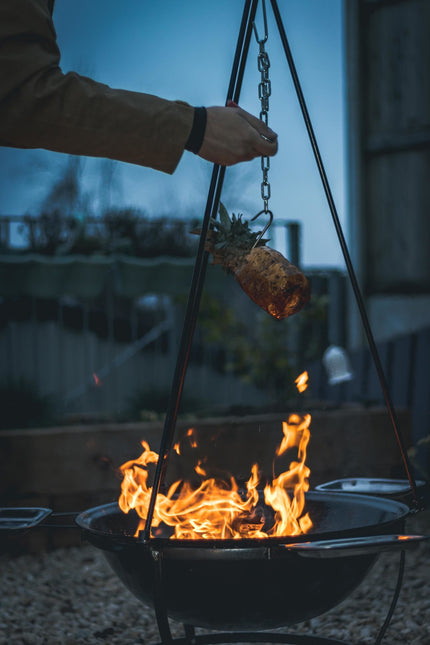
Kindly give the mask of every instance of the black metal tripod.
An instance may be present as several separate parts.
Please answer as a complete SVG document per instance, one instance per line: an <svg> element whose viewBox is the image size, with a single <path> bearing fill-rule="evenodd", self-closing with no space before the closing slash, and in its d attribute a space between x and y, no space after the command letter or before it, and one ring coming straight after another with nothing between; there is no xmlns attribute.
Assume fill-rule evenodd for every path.
<svg viewBox="0 0 430 645"><path fill-rule="evenodd" d="M211 218L216 218L225 174L225 168L214 164L190 289L176 365L166 415L149 507L142 538L146 543L151 541L151 525L157 497L163 482L173 441L179 406L183 389L208 261L208 253L204 248ZM388 412L399 447L407 476L412 490L415 506L419 506L416 484L398 426L395 412L362 297L319 150L279 10L277 0L270 0L276 22L305 124L343 255L367 339L380 382ZM185 626L185 638L174 640L180 644L235 642L278 642L302 645L347 645L336 640L289 634L248 633L216 634L209 636L196 636L193 626ZM244 7L226 100L238 103L243 79L256 12L259 0L245 0ZM162 643L172 642L172 638L163 601L162 576L162 561L157 561L154 566L158 589L155 605ZM402 552L398 581L388 616L374 644L379 645L388 627L400 591L404 562L404 552Z"/></svg>

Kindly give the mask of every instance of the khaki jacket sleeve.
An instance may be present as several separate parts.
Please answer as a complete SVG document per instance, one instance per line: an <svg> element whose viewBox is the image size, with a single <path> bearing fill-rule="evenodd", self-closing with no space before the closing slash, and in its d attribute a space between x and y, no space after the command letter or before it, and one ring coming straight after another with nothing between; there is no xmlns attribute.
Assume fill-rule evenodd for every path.
<svg viewBox="0 0 430 645"><path fill-rule="evenodd" d="M71 154L109 158L150 167L169 173L174 171L181 157L192 126L194 111L190 105L180 101L170 101L152 95L112 88L75 73L63 74L59 66L60 56L48 0L0 0L0 145L21 148L42 148Z"/></svg>

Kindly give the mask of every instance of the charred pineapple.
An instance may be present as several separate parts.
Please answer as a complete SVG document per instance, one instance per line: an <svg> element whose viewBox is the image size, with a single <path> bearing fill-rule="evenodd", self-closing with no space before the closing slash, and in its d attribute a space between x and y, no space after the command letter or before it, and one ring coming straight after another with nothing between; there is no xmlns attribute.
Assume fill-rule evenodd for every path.
<svg viewBox="0 0 430 645"><path fill-rule="evenodd" d="M212 220L213 229L209 230L206 243L206 249L213 255L213 264L221 264L225 271L232 274L245 292L254 302L276 319L283 319L301 310L310 298L310 285L306 277L279 252L265 245L268 240L260 239L254 248L260 233L250 231L248 222L243 220L241 216L234 215L230 218L224 206L220 203L220 220Z"/></svg>

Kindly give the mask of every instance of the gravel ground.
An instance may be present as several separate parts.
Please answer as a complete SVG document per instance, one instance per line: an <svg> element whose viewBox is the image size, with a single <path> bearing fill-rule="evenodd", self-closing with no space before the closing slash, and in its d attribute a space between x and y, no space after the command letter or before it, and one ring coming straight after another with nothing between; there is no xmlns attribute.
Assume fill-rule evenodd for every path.
<svg viewBox="0 0 430 645"><path fill-rule="evenodd" d="M146 645L159 642L159 636L153 611L135 599L110 569L101 553L90 544L36 555L24 555L13 558L4 555L0 556L0 645ZM345 601L335 609L294 629L298 632L334 638L356 645L373 644L386 615L396 580L399 557L397 553L386 553L381 555L376 564L360 587ZM417 549L407 553L405 577L398 605L383 643L387 645L430 645L430 543L423 543ZM430 512L425 512L409 521L408 531L430 533ZM173 636L183 636L182 626L171 622Z"/></svg>

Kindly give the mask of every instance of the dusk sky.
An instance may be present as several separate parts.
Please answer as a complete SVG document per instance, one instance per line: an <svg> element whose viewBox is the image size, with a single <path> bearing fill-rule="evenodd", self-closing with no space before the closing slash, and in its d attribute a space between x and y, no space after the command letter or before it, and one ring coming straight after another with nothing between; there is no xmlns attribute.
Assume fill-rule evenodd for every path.
<svg viewBox="0 0 430 645"><path fill-rule="evenodd" d="M166 98L184 100L193 105L224 105L243 7L242 0L106 0L56 0L54 19L62 56L61 65L64 72L74 70L114 87L155 94ZM271 63L272 95L270 99L269 124L279 134L279 154L272 159L269 176L272 196L269 204L276 221L297 220L302 223L302 262L304 266L342 266L341 255L270 5L267 0L269 37L266 47ZM339 214L346 228L345 197L345 115L342 16L342 0L279 0L279 7ZM129 164L82 158L83 190L95 214L108 205L137 207L150 216L168 215L180 218L203 216L212 166L187 151L173 176ZM0 148L0 215L38 214L47 194L69 159L66 155L44 151ZM229 209L251 217L262 209L260 159L227 169L222 199ZM258 85L260 77L257 67L258 46L253 36L248 58L240 104L254 114L259 115ZM257 13L257 28L263 34L261 6ZM105 182L108 174L111 178L110 186Z"/></svg>

